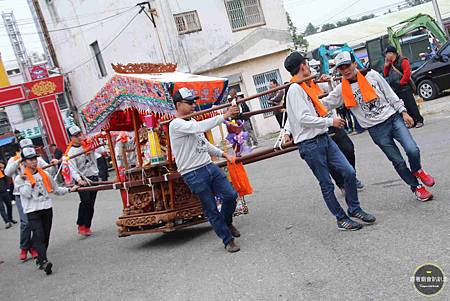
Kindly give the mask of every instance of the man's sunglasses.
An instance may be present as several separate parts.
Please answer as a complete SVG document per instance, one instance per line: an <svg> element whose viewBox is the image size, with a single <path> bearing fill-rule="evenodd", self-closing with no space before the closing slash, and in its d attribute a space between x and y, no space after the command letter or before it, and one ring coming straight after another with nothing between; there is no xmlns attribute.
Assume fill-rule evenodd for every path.
<svg viewBox="0 0 450 301"><path fill-rule="evenodd" d="M194 101L188 101L185 100L181 101L181 103L186 103L184 104L193 105L197 103Z"/></svg>

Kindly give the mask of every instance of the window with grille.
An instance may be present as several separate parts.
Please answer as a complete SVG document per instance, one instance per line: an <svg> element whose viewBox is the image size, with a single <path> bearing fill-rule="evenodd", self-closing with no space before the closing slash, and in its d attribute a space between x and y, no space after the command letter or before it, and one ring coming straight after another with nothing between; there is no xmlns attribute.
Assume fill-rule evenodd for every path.
<svg viewBox="0 0 450 301"><path fill-rule="evenodd" d="M189 11L191 12L186 12L178 14L175 14L174 17L177 29L179 34L185 34L202 30L198 16L197 11Z"/></svg>
<svg viewBox="0 0 450 301"><path fill-rule="evenodd" d="M280 73L278 69L277 69L275 70L274 70L259 74L253 76L254 84L255 84L256 92L259 93L269 90L269 83L272 79L276 79L278 83L282 83L282 81ZM262 109L263 109L267 108L271 106L268 102L268 98L269 99L271 95L265 95L260 97L259 96L260 105ZM266 118L272 116L274 112L267 112L269 113L264 113L264 117Z"/></svg>
<svg viewBox="0 0 450 301"><path fill-rule="evenodd" d="M23 120L26 120L34 118L35 115L34 112L32 104L30 102L26 102L19 105Z"/></svg>
<svg viewBox="0 0 450 301"><path fill-rule="evenodd" d="M91 48L94 54L99 70L99 75L100 77L104 77L107 76L107 72L102 55L98 42L99 41L96 41L91 44L90 45Z"/></svg>
<svg viewBox="0 0 450 301"><path fill-rule="evenodd" d="M68 109L68 104L66 100L65 94L63 93L57 95L57 99L58 105L60 110Z"/></svg>
<svg viewBox="0 0 450 301"><path fill-rule="evenodd" d="M261 6L259 0L225 0L225 4L231 26L233 31L236 31L266 24L265 23L264 18Z"/></svg>

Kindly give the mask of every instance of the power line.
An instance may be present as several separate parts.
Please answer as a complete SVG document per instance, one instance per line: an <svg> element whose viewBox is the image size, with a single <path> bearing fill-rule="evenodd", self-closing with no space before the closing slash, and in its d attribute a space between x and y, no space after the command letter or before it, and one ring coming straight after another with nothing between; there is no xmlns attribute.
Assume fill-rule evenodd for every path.
<svg viewBox="0 0 450 301"><path fill-rule="evenodd" d="M105 47L100 50L100 52L103 52L104 51L118 38L125 30L134 20L141 12L141 10L135 14L130 20L118 33ZM74 67L65 73L66 74L68 74L72 72L93 60L96 56L94 54L94 56Z"/></svg>
<svg viewBox="0 0 450 301"><path fill-rule="evenodd" d="M393 8L395 7L396 8L401 5L408 3L405 1L401 1L392 4L383 6L378 8L373 9L358 13L348 17L346 18L352 18L356 16L362 16L366 15L370 13L375 13L380 11L384 11L387 9ZM319 24L316 25L312 24L316 27L320 27L319 28L323 25L329 23L329 18L328 20ZM300 30L300 32L304 32L306 30L306 26L303 30ZM342 20L338 20L337 22L342 21L345 19L340 19Z"/></svg>
<svg viewBox="0 0 450 301"><path fill-rule="evenodd" d="M74 28L79 28L90 25L105 21L119 16L124 14L132 10L135 6L131 7L126 10L116 14L103 18L99 20L94 21L69 27L61 28L57 29L49 30L49 32L57 32L67 30L76 29ZM41 33L43 33L39 31L35 31L37 32L30 32L20 33L23 35L37 35Z"/></svg>
<svg viewBox="0 0 450 301"><path fill-rule="evenodd" d="M128 10L136 6L134 5L132 6L131 6L108 10L99 11L94 13L78 15L76 17L68 18L64 18L63 22L70 21L78 20L81 18L93 16L97 16L97 15L110 12L114 12ZM34 24L34 19L32 18L25 18L21 19L16 19L16 20L19 25L23 25ZM50 25L54 25L56 26L63 21L58 22L54 22L46 19L46 23ZM3 25L1 24L0 24L1 27Z"/></svg>

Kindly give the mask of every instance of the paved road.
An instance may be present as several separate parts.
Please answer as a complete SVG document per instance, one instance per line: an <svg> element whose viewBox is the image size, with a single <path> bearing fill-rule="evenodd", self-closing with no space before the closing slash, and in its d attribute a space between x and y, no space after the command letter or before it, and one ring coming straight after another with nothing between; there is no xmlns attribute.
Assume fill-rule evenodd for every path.
<svg viewBox="0 0 450 301"><path fill-rule="evenodd" d="M236 219L236 224L243 234L239 241L242 251L235 254L226 253L210 227L206 224L169 234L140 235L123 238L117 238L114 222L121 210L117 192L101 192L97 204L92 237L84 239L77 236L75 224L78 196L55 197L54 220L49 256L55 265L53 275L47 277L30 262L22 263L18 262L18 227L8 230L0 229L0 259L5 261L0 267L0 300L424 300L413 288L409 280L417 266L429 262L438 263L450 277L450 174L448 170L450 163L450 115L446 112L426 116L426 127L412 131L421 148L424 167L437 178L434 201L426 203L416 202L410 190L399 179L391 165L366 133L352 137L357 149L357 173L368 187L359 195L364 208L376 215L379 222L360 231L350 233L337 231L334 219L326 209L317 184L306 164L295 153L249 165L248 170L256 193L249 198L250 214ZM448 283L441 295L429 300L450 300L450 288Z"/></svg>

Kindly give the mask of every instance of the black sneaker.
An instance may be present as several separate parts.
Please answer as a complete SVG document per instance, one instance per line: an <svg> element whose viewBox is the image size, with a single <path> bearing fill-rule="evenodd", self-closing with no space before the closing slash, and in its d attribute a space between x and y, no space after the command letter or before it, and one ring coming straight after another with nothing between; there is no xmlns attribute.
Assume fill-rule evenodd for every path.
<svg viewBox="0 0 450 301"><path fill-rule="evenodd" d="M346 231L353 231L360 230L363 226L363 225L357 222L352 220L349 218L344 218L342 219L337 221L337 225L339 230Z"/></svg>
<svg viewBox="0 0 450 301"><path fill-rule="evenodd" d="M47 261L45 262L39 266L39 269L44 271L46 274L47 275L53 274L52 273L52 268L53 264L51 262Z"/></svg>
<svg viewBox="0 0 450 301"><path fill-rule="evenodd" d="M355 212L351 214L352 213L348 212L349 216L352 217L357 218L367 223L373 223L377 220L376 219L372 214L367 213L361 209L361 210Z"/></svg>
<svg viewBox="0 0 450 301"><path fill-rule="evenodd" d="M12 224L9 222L8 221L5 225L5 229L8 229L12 227ZM3 204L2 205L3 207Z"/></svg>
<svg viewBox="0 0 450 301"><path fill-rule="evenodd" d="M16 224L19 223L15 220L11 219L10 223L11 222L12 224Z"/></svg>

